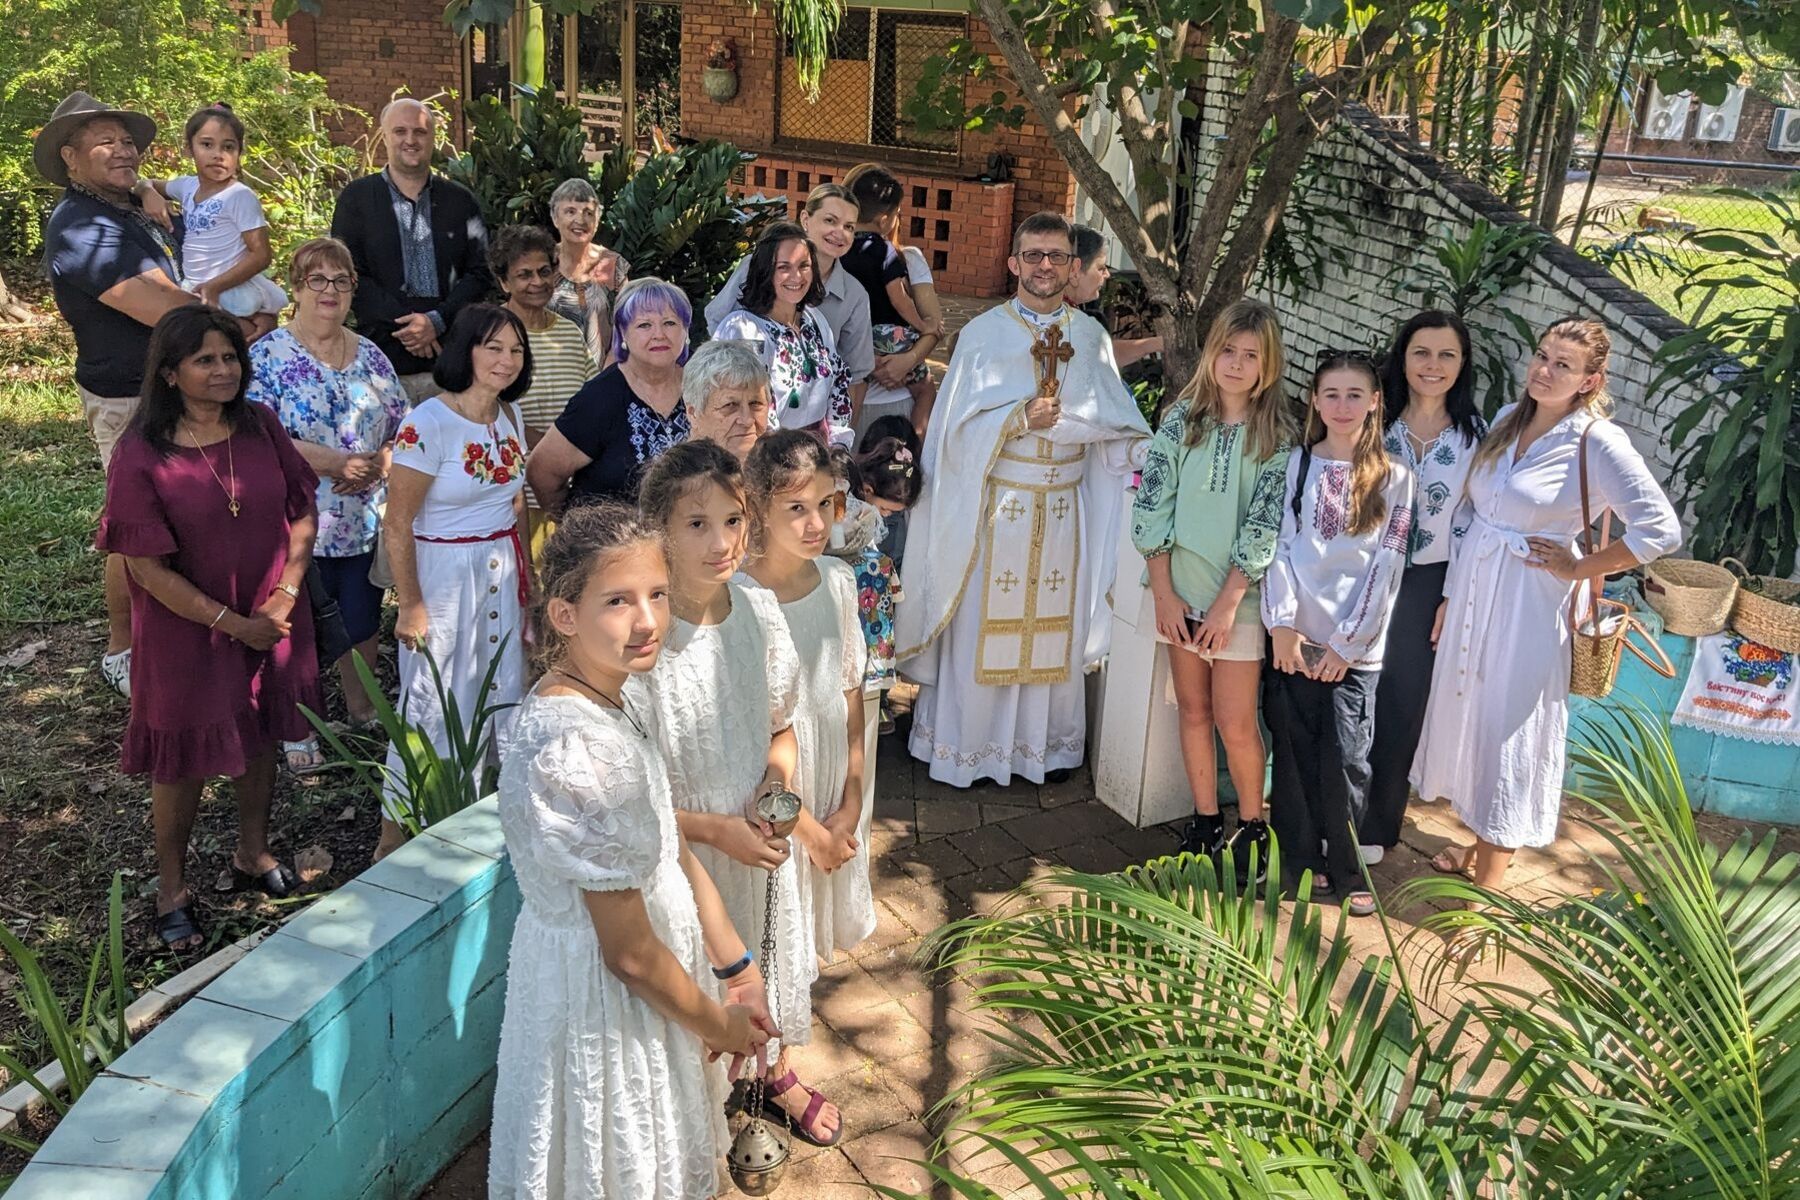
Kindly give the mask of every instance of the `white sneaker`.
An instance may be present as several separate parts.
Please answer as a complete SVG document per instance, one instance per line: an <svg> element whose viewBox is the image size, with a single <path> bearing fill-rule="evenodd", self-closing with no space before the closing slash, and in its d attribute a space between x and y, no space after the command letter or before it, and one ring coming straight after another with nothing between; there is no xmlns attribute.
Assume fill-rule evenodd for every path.
<svg viewBox="0 0 1800 1200"><path fill-rule="evenodd" d="M131 648L119 652L103 655L100 665L101 673L105 682L123 697L130 699L130 678Z"/></svg>
<svg viewBox="0 0 1800 1200"><path fill-rule="evenodd" d="M1385 856L1385 848L1379 845L1360 845L1359 850L1362 860L1365 865L1373 866L1381 862Z"/></svg>

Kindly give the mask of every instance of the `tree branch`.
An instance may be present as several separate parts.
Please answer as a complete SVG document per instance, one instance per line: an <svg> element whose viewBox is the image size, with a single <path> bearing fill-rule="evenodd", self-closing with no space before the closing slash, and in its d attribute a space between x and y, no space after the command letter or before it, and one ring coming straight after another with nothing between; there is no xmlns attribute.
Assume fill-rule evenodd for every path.
<svg viewBox="0 0 1800 1200"><path fill-rule="evenodd" d="M1155 244L1116 182L1111 178L1082 139L1077 125L1052 94L1054 88L1025 41L1023 33L1005 10L1004 0L976 0L977 6L1019 89L1045 127L1076 181L1092 199L1136 265L1149 292L1159 303L1170 304L1175 300L1176 271L1169 253Z"/></svg>
<svg viewBox="0 0 1800 1200"><path fill-rule="evenodd" d="M1205 200L1191 225L1179 286L1184 311L1191 310L1191 297L1200 297L1216 263L1235 208L1251 168L1261 131L1268 119L1272 98L1280 82L1294 71L1293 53L1300 30L1299 23L1281 15L1269 0L1263 0L1263 44L1240 106L1230 119Z"/></svg>

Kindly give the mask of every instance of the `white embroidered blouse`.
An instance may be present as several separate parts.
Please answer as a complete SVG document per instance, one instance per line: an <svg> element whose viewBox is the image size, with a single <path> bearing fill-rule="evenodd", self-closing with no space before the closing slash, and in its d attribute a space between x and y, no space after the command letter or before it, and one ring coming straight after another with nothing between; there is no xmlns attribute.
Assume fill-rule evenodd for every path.
<svg viewBox="0 0 1800 1200"><path fill-rule="evenodd" d="M1476 450L1487 431L1487 423L1476 416L1477 432L1471 439L1451 424L1418 453L1403 418L1396 418L1388 427L1384 438L1388 454L1411 470L1415 481L1415 508L1409 562L1418 565L1449 562L1453 544L1462 538L1472 516L1466 502L1466 480Z"/></svg>
<svg viewBox="0 0 1800 1200"><path fill-rule="evenodd" d="M1266 629L1293 628L1309 640L1333 648L1354 670L1380 670L1389 619L1406 561L1413 519L1414 477L1404 465L1393 460L1384 492L1386 519L1375 529L1360 535L1349 534L1351 463L1297 450L1291 457L1276 555L1262 582L1262 614Z"/></svg>

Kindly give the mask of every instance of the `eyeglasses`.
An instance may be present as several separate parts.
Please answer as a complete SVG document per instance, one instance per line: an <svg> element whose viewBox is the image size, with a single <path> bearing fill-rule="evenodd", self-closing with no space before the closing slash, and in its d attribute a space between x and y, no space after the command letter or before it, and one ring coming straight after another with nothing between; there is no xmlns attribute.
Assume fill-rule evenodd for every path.
<svg viewBox="0 0 1800 1200"><path fill-rule="evenodd" d="M309 275L303 281L303 286L312 292L321 293L330 290L342 293L353 292L356 286L355 276L326 277L321 275Z"/></svg>
<svg viewBox="0 0 1800 1200"><path fill-rule="evenodd" d="M1074 255L1064 251L1046 251L1033 249L1020 252L1018 257L1022 263L1032 266L1038 265L1047 260L1054 265L1059 266L1067 265Z"/></svg>

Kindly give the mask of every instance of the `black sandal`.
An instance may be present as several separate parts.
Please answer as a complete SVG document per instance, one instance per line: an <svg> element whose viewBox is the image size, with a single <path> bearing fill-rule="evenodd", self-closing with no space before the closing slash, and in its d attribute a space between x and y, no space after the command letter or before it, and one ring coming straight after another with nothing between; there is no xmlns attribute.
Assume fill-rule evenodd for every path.
<svg viewBox="0 0 1800 1200"><path fill-rule="evenodd" d="M168 948L179 953L184 951L176 949L176 944L199 938L199 945L187 947L188 950L198 950L204 946L204 932L191 913L191 901L155 916L154 928L157 935Z"/></svg>
<svg viewBox="0 0 1800 1200"><path fill-rule="evenodd" d="M273 898L286 898L300 887L300 880L288 866L279 863L273 868L256 876L239 868L234 862L230 866L232 881L231 892L236 893L254 890Z"/></svg>

